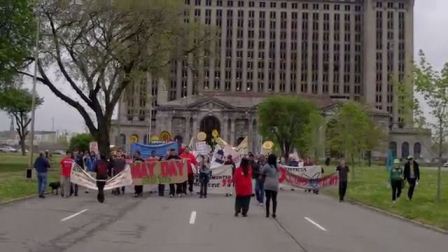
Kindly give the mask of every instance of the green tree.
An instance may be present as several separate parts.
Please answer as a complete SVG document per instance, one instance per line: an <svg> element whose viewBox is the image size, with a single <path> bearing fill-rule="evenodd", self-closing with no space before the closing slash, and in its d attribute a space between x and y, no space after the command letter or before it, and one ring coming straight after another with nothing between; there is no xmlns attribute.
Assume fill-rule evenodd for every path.
<svg viewBox="0 0 448 252"><path fill-rule="evenodd" d="M146 80L148 73L158 77L170 64L174 60L189 54L204 46L210 37L207 29L199 30L201 35L192 40L190 34L199 29L197 25L184 22L184 8L183 1L173 0L130 0L124 1L82 0L78 1L64 0L45 0L37 7L42 23L42 39L40 57L37 61L39 76L37 80L49 88L54 94L79 112L91 134L98 143L100 152L105 155L110 155L110 134L112 115L125 90L139 89ZM52 78L55 66L59 74L56 78ZM21 71L23 75L32 77L32 73ZM68 95L68 90L74 91L74 95Z"/></svg>
<svg viewBox="0 0 448 252"><path fill-rule="evenodd" d="M31 112L32 100L32 94L28 90L19 88L9 88L0 93L0 109L6 111L10 115L14 117L16 124L16 131L19 137L19 144L21 147L22 155L25 155L26 138L29 132L28 127L31 121L29 114ZM36 106L43 104L43 99L36 97Z"/></svg>
<svg viewBox="0 0 448 252"><path fill-rule="evenodd" d="M361 104L353 101L348 101L343 104L329 127L327 131L327 143L333 153L340 153L347 161L351 163L352 169L352 178L355 179L355 171L354 167L356 163L360 161L363 155L368 151L372 151L379 144L382 137L382 131L376 126L366 110Z"/></svg>
<svg viewBox="0 0 448 252"><path fill-rule="evenodd" d="M32 53L33 43L34 45L35 23L33 13L33 8L30 0L2 0L0 3L0 84L3 86L10 83L16 74L16 69L19 69L25 66L27 60Z"/></svg>
<svg viewBox="0 0 448 252"><path fill-rule="evenodd" d="M310 123L315 119L318 111L312 103L301 98L289 96L274 96L268 98L260 104L258 108L259 125L259 131L262 136L267 139L272 139L276 146L281 150L281 154L287 161L289 153L293 151L295 147L300 150L309 148L305 140L311 137Z"/></svg>
<svg viewBox="0 0 448 252"><path fill-rule="evenodd" d="M84 152L89 151L90 146L90 142L91 142L95 139L89 134L83 133L85 134L78 134L72 137L70 140L69 150L72 151L82 151Z"/></svg>
<svg viewBox="0 0 448 252"><path fill-rule="evenodd" d="M423 51L419 51L420 61L416 67L415 76L415 81L416 89L423 94L424 99L431 109L431 115L435 117L435 122L430 124L436 136L438 144L438 152L439 164L438 168L437 191L436 197L439 202L441 199L441 173L443 150L444 143L447 136L448 118L448 63L446 63L440 72L435 70L431 64L427 61Z"/></svg>

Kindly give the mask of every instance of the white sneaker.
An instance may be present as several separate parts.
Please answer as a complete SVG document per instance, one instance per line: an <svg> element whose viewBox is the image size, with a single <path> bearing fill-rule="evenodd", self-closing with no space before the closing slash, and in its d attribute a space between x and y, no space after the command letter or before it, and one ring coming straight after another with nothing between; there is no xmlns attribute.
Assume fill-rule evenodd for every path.
<svg viewBox="0 0 448 252"><path fill-rule="evenodd" d="M395 204L396 204L396 203L395 199L392 203Z"/></svg>
<svg viewBox="0 0 448 252"><path fill-rule="evenodd" d="M259 203L260 208L261 207L264 207L264 204L263 203Z"/></svg>

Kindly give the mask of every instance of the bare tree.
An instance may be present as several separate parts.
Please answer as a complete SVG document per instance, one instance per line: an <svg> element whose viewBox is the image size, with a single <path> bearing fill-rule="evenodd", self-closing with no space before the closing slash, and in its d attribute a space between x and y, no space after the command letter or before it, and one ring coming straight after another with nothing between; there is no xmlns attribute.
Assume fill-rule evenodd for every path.
<svg viewBox="0 0 448 252"><path fill-rule="evenodd" d="M184 21L184 7L182 1L170 0L132 0L122 1L80 0L76 1L62 0L42 0L37 8L43 25L40 57L37 63L39 72L38 81L47 86L54 94L79 112L93 137L98 141L100 152L109 155L111 121L114 110L123 92L134 83L141 83L148 73L159 74L169 66L169 62L179 57L185 56L202 47L209 37L206 31L195 32L201 27ZM188 33L200 33L201 37L192 41ZM33 76L25 71L20 72L26 76ZM57 78L53 77L55 67L57 71ZM70 95L74 91L75 95Z"/></svg>

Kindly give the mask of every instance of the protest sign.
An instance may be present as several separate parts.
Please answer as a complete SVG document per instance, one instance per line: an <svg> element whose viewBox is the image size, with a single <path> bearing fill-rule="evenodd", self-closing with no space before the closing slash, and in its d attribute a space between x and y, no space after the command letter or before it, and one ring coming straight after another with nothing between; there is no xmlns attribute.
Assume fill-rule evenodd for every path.
<svg viewBox="0 0 448 252"><path fill-rule="evenodd" d="M336 173L326 176L322 177L321 168L320 166L308 166L300 167L280 166L280 182L282 186L289 186L299 188L310 189L315 190L324 187L337 185L339 180Z"/></svg>
<svg viewBox="0 0 448 252"><path fill-rule="evenodd" d="M97 186L96 184L97 180L90 174L83 169L78 165L75 162L72 167L70 182L81 186L88 189L97 190ZM133 184L131 173L131 168L127 164L124 170L113 177L107 180L105 185L104 190L110 190L115 188L119 188L124 186L128 186Z"/></svg>
<svg viewBox="0 0 448 252"><path fill-rule="evenodd" d="M90 142L89 145L89 150L92 154L92 152L96 154L97 155L99 154L98 143L99 142Z"/></svg>
<svg viewBox="0 0 448 252"><path fill-rule="evenodd" d="M173 160L159 161L154 161L136 162L131 165L131 170L132 178L135 184L139 185L144 184L165 184L182 183L186 181L188 177L187 170L187 164L186 160Z"/></svg>
<svg viewBox="0 0 448 252"><path fill-rule="evenodd" d="M211 149L209 145L204 141L199 141L201 142L196 142L196 152L197 152L202 155L208 155L210 153Z"/></svg>
<svg viewBox="0 0 448 252"><path fill-rule="evenodd" d="M139 151L141 155L141 157L145 159L151 156L152 152L154 152L156 156L162 157L166 156L168 152L170 149L174 149L178 152L178 143L174 142L170 142L172 143L154 144L147 145L141 144L132 144L131 147L131 153L133 154Z"/></svg>
<svg viewBox="0 0 448 252"><path fill-rule="evenodd" d="M210 180L208 184L208 193L223 194L231 194L233 191L232 169L232 165L224 165L210 169L212 170L212 175ZM199 176L195 176L195 180L194 185L198 187L200 186L199 180Z"/></svg>

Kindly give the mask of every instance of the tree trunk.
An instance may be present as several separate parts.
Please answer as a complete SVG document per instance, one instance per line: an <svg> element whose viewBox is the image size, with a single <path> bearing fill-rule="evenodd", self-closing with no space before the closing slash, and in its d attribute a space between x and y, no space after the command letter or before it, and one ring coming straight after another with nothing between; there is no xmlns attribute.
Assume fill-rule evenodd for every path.
<svg viewBox="0 0 448 252"><path fill-rule="evenodd" d="M21 137L20 135L20 138L19 143L21 148L22 156L26 156L26 150L25 141L25 137Z"/></svg>
<svg viewBox="0 0 448 252"><path fill-rule="evenodd" d="M102 123L98 125L100 126L99 127L98 130L93 134L92 134L97 142L98 142L98 147L100 154L106 156L104 157L109 157L110 155L110 144L109 127Z"/></svg>
<svg viewBox="0 0 448 252"><path fill-rule="evenodd" d="M442 159L443 149L442 151L443 145L443 124L441 120L439 118L439 151L438 155L439 161L437 177L437 201L440 202L441 198L441 175Z"/></svg>

